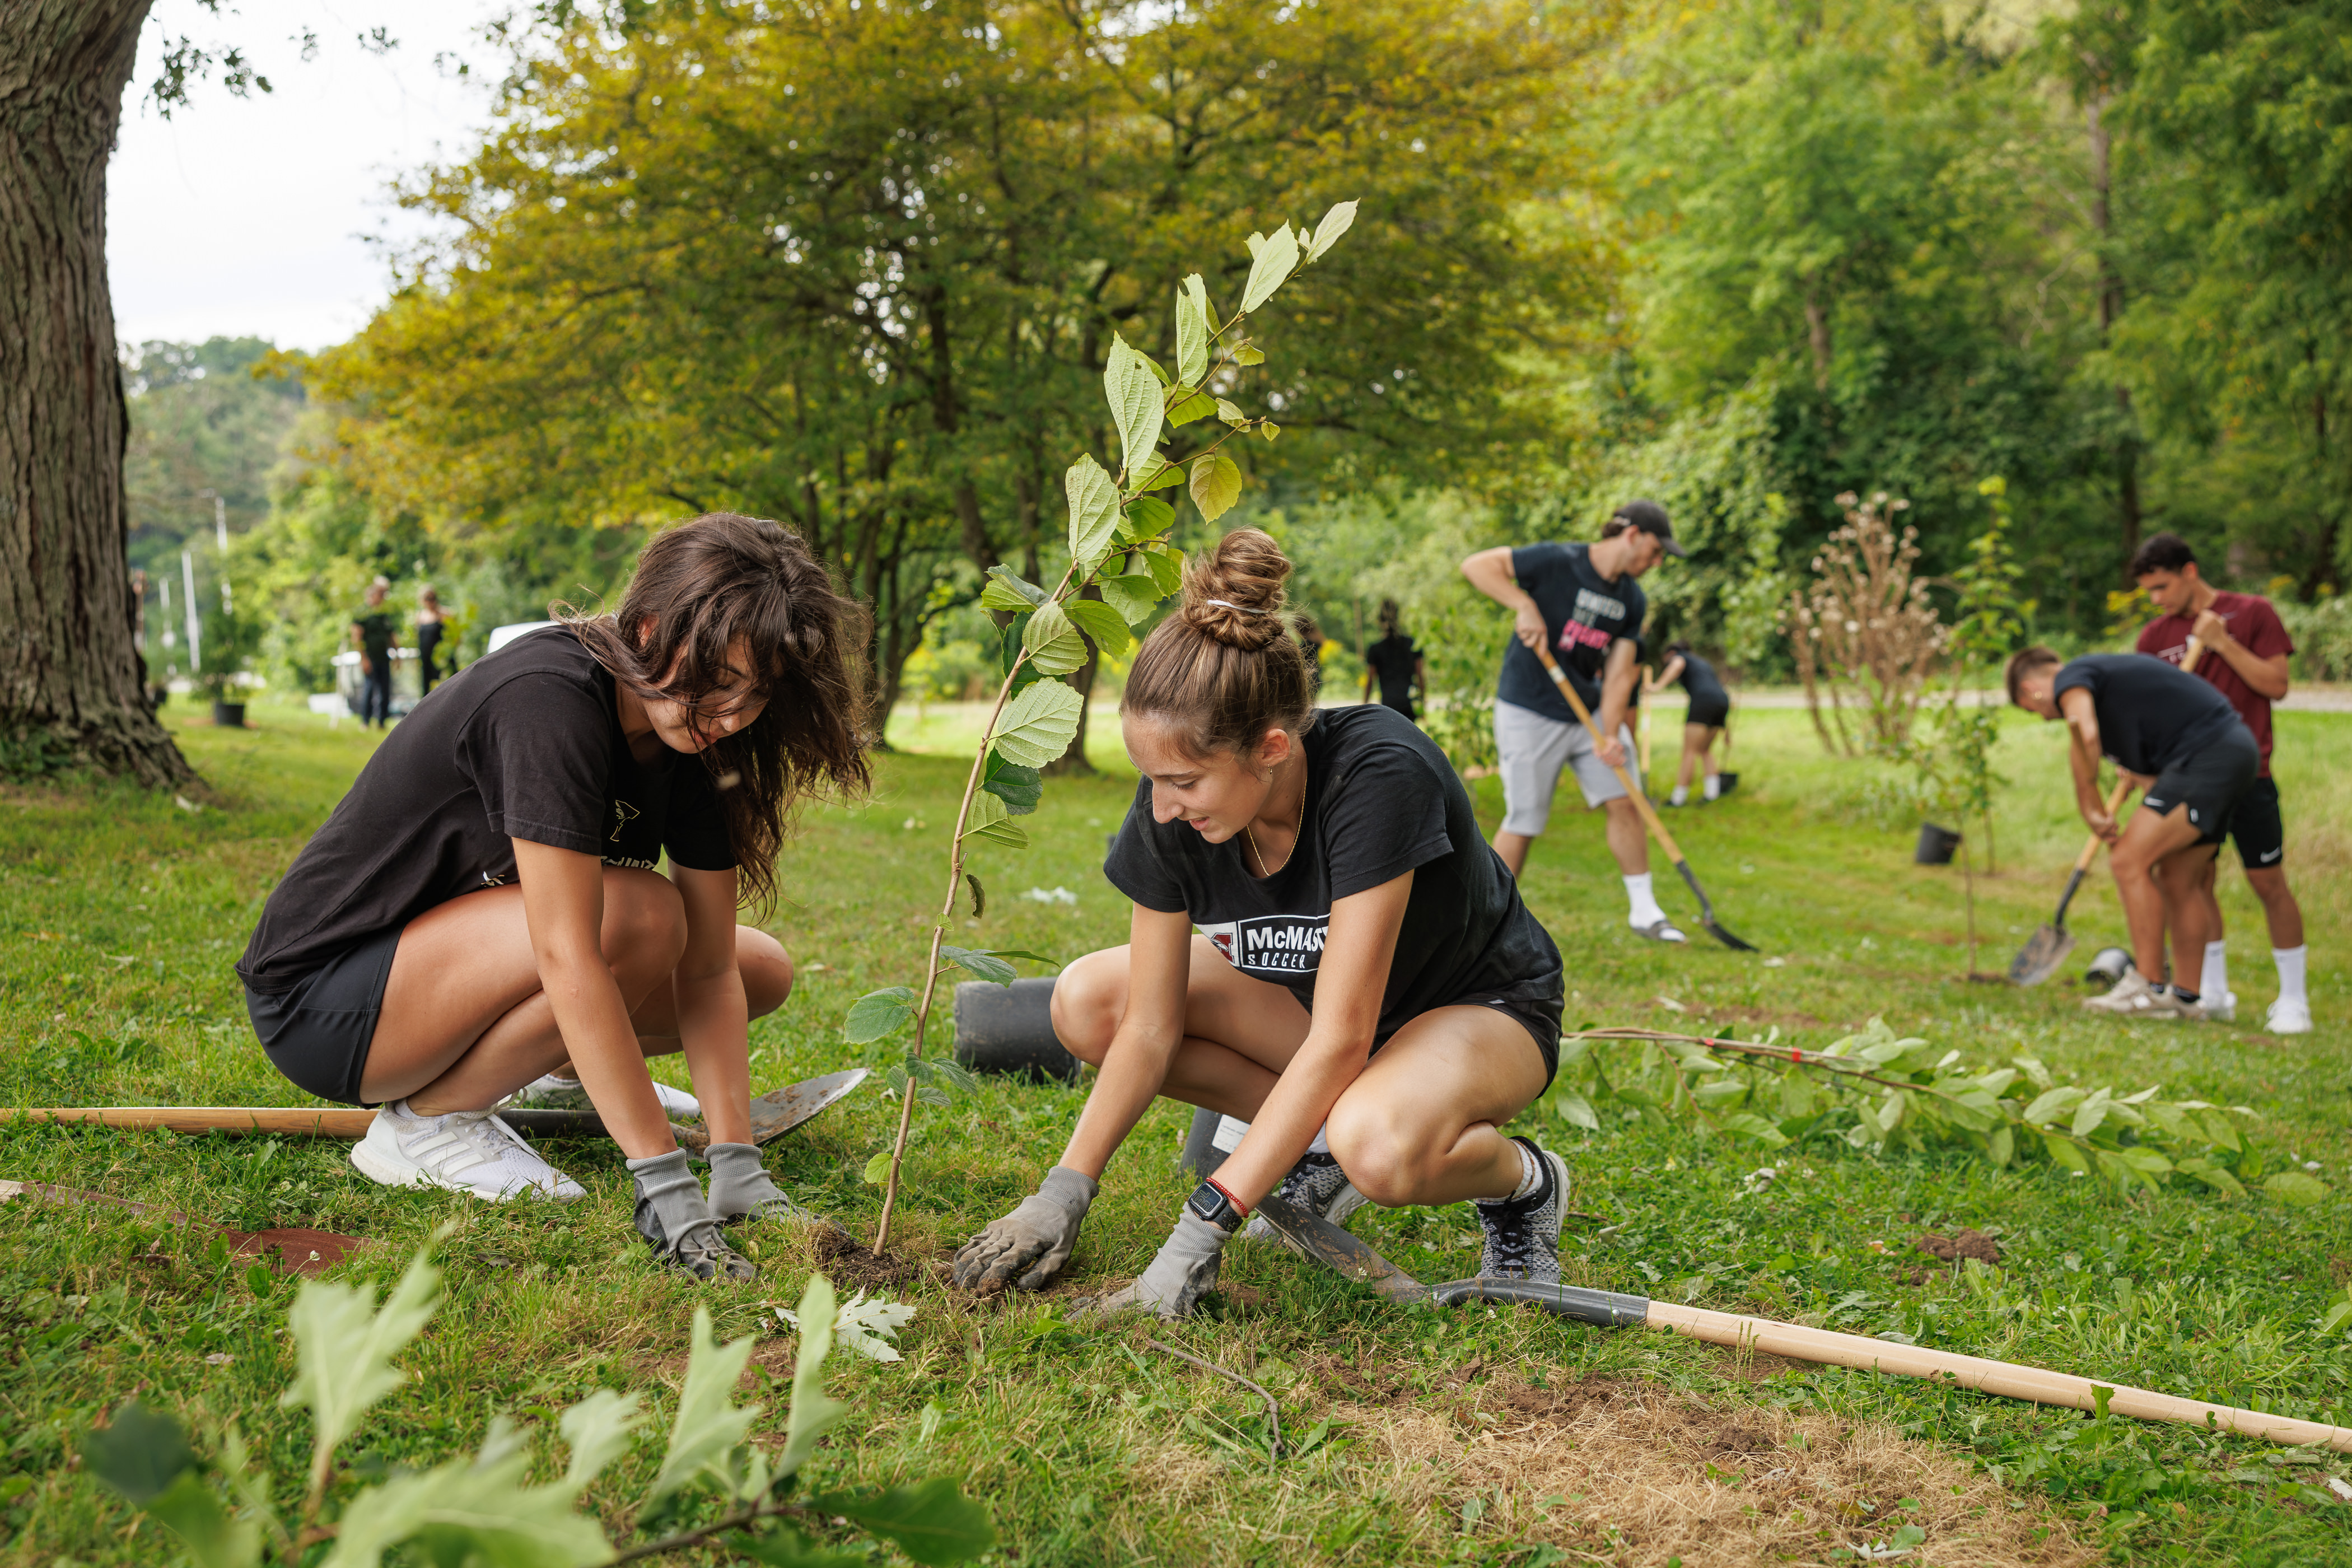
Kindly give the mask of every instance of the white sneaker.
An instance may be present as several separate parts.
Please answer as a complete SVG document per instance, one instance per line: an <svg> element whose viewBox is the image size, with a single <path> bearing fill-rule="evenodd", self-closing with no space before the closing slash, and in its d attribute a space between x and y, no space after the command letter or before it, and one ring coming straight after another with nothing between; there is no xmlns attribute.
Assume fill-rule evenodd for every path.
<svg viewBox="0 0 2352 1568"><path fill-rule="evenodd" d="M534 1080L501 1102L501 1108L531 1109L593 1110L593 1104L581 1080L564 1079L550 1074ZM702 1111L698 1100L690 1094L656 1081L652 1087L665 1112L673 1118L700 1118Z"/></svg>
<svg viewBox="0 0 2352 1568"><path fill-rule="evenodd" d="M2152 985L2136 970L2128 973L2105 995L2084 999L2081 1005L2089 1010L2126 1017L2171 1021L2201 1016L2195 1007L2179 1003L2166 988Z"/></svg>
<svg viewBox="0 0 2352 1568"><path fill-rule="evenodd" d="M2228 993L2217 1001L2209 999L2200 1004L2203 1017L2209 1021L2230 1023L2234 1021L2236 998L2233 993Z"/></svg>
<svg viewBox="0 0 2352 1568"><path fill-rule="evenodd" d="M567 1204L585 1195L584 1189L543 1161L527 1143L491 1111L461 1111L429 1117L413 1114L404 1100L383 1106L350 1157L355 1168L379 1184L394 1186L435 1186L497 1202L530 1195Z"/></svg>
<svg viewBox="0 0 2352 1568"><path fill-rule="evenodd" d="M2307 1034L2313 1030L2313 1021L2307 999L2283 997L2271 1003L2266 1011L2266 1026L2269 1032L2280 1035Z"/></svg>

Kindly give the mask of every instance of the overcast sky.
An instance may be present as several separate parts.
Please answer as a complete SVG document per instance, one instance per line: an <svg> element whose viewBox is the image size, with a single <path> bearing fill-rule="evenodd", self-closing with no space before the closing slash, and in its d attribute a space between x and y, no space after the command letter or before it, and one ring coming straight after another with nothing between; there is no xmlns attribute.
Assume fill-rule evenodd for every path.
<svg viewBox="0 0 2352 1568"><path fill-rule="evenodd" d="M109 253L119 342L257 335L290 348L317 349L350 337L387 296L388 255L371 237L412 241L423 229L388 198L389 181L436 161L462 157L487 115L488 90L436 70L435 55L452 52L474 63L478 80L496 79L499 61L478 41L479 25L509 7L488 0L340 0L331 4L245 0L215 19L191 0L161 0L146 29L109 180ZM192 103L163 121L145 100L163 36L181 32L244 47L276 90L240 100L214 82L194 87ZM380 24L391 29L400 47L381 57L360 48L355 35ZM306 25L319 35L319 55L305 64L291 38Z"/></svg>

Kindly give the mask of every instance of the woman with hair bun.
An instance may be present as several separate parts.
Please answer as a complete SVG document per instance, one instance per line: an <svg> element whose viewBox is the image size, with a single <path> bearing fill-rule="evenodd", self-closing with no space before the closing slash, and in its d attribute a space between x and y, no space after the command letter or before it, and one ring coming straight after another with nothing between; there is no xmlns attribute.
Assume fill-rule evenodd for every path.
<svg viewBox="0 0 2352 1568"><path fill-rule="evenodd" d="M1056 984L1052 1013L1060 1040L1100 1072L1065 1153L1033 1196L972 1237L955 1260L961 1285L1039 1289L1068 1258L1108 1161L1161 1094L1248 1124L1236 1148L1187 1202L1170 1238L1140 1278L1100 1304L1181 1317L1215 1283L1222 1248L1270 1192L1341 1224L1357 1205L1475 1203L1486 1234L1482 1274L1554 1281L1569 1175L1559 1157L1498 1131L1545 1089L1555 1072L1563 992L1561 958L1480 832L1467 794L1442 752L1404 717L1381 705L1316 710L1311 676L1282 611L1289 563L1267 534L1244 528L1189 566L1181 603L1138 652L1121 702L1124 743L1143 776L1105 871L1134 902L1129 944L1077 959Z"/></svg>

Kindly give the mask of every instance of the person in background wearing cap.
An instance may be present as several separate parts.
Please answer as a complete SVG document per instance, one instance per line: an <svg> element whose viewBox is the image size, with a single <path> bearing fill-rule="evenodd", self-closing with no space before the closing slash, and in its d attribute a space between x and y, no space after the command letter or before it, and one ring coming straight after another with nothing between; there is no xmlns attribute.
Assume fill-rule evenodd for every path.
<svg viewBox="0 0 2352 1568"><path fill-rule="evenodd" d="M1506 650L1494 720L1507 812L1492 845L1516 876L1522 871L1532 840L1545 831L1561 770L1572 767L1589 808L1607 809L1606 838L1623 875L1633 930L1654 941L1683 943L1688 938L1669 921L1654 895L1644 824L1613 770L1624 767L1640 782L1627 710L1637 700L1635 658L1647 604L1637 579L1668 555L1684 556L1663 507L1641 499L1621 505L1595 542L1500 547L1475 553L1461 563L1470 584L1515 613L1515 643ZM1556 689L1534 650L1548 642L1607 741L1597 744Z"/></svg>

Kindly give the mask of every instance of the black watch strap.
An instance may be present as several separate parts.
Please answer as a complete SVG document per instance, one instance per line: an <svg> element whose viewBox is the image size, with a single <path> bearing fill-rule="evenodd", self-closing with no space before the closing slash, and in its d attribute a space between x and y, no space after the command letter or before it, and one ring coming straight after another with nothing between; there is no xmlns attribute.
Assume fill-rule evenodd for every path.
<svg viewBox="0 0 2352 1568"><path fill-rule="evenodd" d="M1224 1192L1209 1181L1202 1181L1189 1197L1185 1205L1188 1212L1231 1236L1238 1232L1245 1222L1247 1216Z"/></svg>

